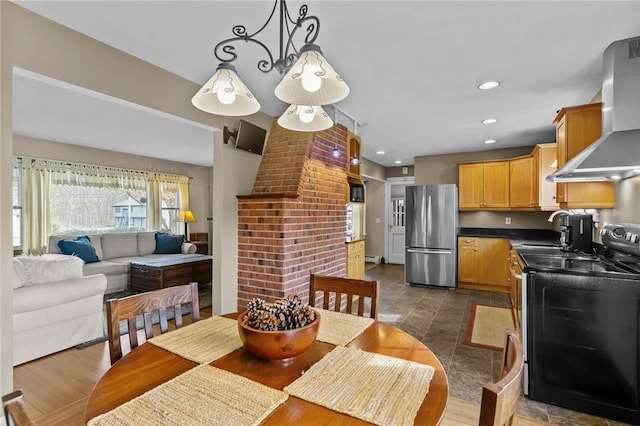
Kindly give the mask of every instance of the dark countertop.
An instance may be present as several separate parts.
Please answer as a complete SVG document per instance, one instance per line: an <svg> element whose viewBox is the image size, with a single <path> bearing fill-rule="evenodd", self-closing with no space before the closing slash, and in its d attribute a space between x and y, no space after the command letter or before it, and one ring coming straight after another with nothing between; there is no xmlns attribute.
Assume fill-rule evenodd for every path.
<svg viewBox="0 0 640 426"><path fill-rule="evenodd" d="M515 249L523 245L540 245L559 246L560 242L560 233L552 230L536 229L523 229L501 228L460 228L458 236L485 237L508 238Z"/></svg>
<svg viewBox="0 0 640 426"><path fill-rule="evenodd" d="M367 239L364 237L355 237L351 238L347 237L346 240L346 242L347 244L361 241L365 241Z"/></svg>

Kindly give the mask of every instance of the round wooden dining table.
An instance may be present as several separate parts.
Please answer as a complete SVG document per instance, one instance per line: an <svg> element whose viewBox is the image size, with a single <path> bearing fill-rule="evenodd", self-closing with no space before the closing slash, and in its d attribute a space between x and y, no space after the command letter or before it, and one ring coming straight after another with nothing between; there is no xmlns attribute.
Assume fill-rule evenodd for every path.
<svg viewBox="0 0 640 426"><path fill-rule="evenodd" d="M95 386L88 400L85 415L86 422L117 407L199 365L153 344L146 343L136 348L112 365ZM346 346L370 352L408 360L432 366L435 370L425 397L415 419L414 425L438 425L443 417L448 399L448 383L446 374L438 358L421 342L402 330L379 321L375 321ZM232 352L210 363L210 365L245 377L280 391L297 379L314 364L332 350L336 346L316 340L305 352L285 362L265 360L257 357L243 347ZM370 423L291 396L260 424L265 425L362 425ZM238 313L222 315L229 318L236 318Z"/></svg>

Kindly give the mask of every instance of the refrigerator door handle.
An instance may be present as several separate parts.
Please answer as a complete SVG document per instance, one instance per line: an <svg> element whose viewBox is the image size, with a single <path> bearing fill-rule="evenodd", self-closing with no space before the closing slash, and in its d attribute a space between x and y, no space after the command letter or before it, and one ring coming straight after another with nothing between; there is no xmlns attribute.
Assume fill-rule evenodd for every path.
<svg viewBox="0 0 640 426"><path fill-rule="evenodd" d="M423 249L409 248L406 250L408 254L409 253L431 254L453 254L453 250L441 249Z"/></svg>

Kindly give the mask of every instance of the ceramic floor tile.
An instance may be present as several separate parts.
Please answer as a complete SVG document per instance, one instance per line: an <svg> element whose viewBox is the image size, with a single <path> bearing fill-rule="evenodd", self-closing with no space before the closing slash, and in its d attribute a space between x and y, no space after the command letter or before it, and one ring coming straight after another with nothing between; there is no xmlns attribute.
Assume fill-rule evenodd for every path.
<svg viewBox="0 0 640 426"><path fill-rule="evenodd" d="M479 404L481 397L482 387L489 382L495 382L499 376L502 356L501 352L466 345L462 343L468 320L471 304L476 303L504 307L511 307L509 294L462 289L451 290L436 288L409 286L404 283L403 265L382 264L367 270L367 279L376 279L381 281L380 306L379 317L383 321L404 330L421 341L435 353L448 375L451 396ZM534 401L523 397L518 403L517 412L522 415L556 425L569 425L573 426L592 425L621 426L625 424Z"/></svg>

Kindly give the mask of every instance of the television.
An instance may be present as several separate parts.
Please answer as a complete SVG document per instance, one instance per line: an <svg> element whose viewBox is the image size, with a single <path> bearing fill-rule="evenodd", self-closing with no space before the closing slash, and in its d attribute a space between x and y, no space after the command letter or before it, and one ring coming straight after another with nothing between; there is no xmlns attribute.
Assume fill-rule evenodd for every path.
<svg viewBox="0 0 640 426"><path fill-rule="evenodd" d="M260 155L262 155L267 132L266 130L241 119L240 121L235 144L236 148L248 151Z"/></svg>

